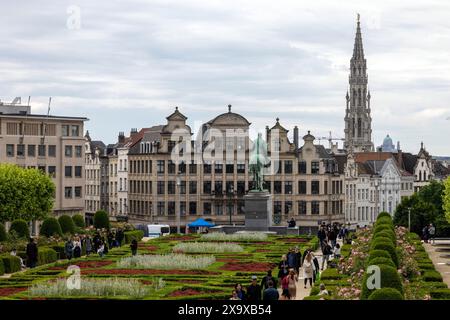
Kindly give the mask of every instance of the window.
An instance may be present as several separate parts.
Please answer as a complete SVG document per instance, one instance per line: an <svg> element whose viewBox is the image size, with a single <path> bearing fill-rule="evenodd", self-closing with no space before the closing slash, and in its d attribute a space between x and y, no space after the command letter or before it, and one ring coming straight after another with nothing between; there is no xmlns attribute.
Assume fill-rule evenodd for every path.
<svg viewBox="0 0 450 320"><path fill-rule="evenodd" d="M320 192L320 182L318 181L311 181L311 194L319 194Z"/></svg>
<svg viewBox="0 0 450 320"><path fill-rule="evenodd" d="M286 201L285 204L285 208L284 213L287 215L292 213L292 201Z"/></svg>
<svg viewBox="0 0 450 320"><path fill-rule="evenodd" d="M8 157L13 157L14 155L14 145L12 144L7 144L6 147L6 152Z"/></svg>
<svg viewBox="0 0 450 320"><path fill-rule="evenodd" d="M206 215L211 215L211 203L207 202L206 202L204 203L203 204L203 214Z"/></svg>
<svg viewBox="0 0 450 320"><path fill-rule="evenodd" d="M237 212L240 216L241 215L245 213L244 211L244 207L245 203L243 200L238 200L237 205Z"/></svg>
<svg viewBox="0 0 450 320"><path fill-rule="evenodd" d="M186 202L180 202L180 215L182 216L186 216Z"/></svg>
<svg viewBox="0 0 450 320"><path fill-rule="evenodd" d="M311 214L319 214L320 212L320 203L317 201L312 201L311 204Z"/></svg>
<svg viewBox="0 0 450 320"><path fill-rule="evenodd" d="M68 157L72 157L72 153L73 149L72 151L72 146L65 146L65 156Z"/></svg>
<svg viewBox="0 0 450 320"><path fill-rule="evenodd" d="M75 189L75 196L76 198L80 198L81 196L82 188L81 186L77 186L73 189Z"/></svg>
<svg viewBox="0 0 450 320"><path fill-rule="evenodd" d="M282 192L282 185L281 181L274 181L274 193L277 194L281 194Z"/></svg>
<svg viewBox="0 0 450 320"><path fill-rule="evenodd" d="M168 204L168 215L171 216L175 215L175 202L173 201L169 201Z"/></svg>
<svg viewBox="0 0 450 320"><path fill-rule="evenodd" d="M285 181L285 194L292 194L292 182L290 181Z"/></svg>
<svg viewBox="0 0 450 320"><path fill-rule="evenodd" d="M189 193L192 194L197 194L197 181L189 181Z"/></svg>
<svg viewBox="0 0 450 320"><path fill-rule="evenodd" d="M192 201L190 202L189 203L189 215L196 215L197 211L197 203L193 201Z"/></svg>
<svg viewBox="0 0 450 320"><path fill-rule="evenodd" d="M75 146L75 156L79 158L82 157L82 146Z"/></svg>
<svg viewBox="0 0 450 320"><path fill-rule="evenodd" d="M232 194L234 191L234 182L232 181L227 181L226 184L226 191L228 194Z"/></svg>
<svg viewBox="0 0 450 320"><path fill-rule="evenodd" d="M72 167L70 166L65 166L65 177L72 177Z"/></svg>
<svg viewBox="0 0 450 320"><path fill-rule="evenodd" d="M56 167L54 166L48 166L48 174L52 177L56 177Z"/></svg>
<svg viewBox="0 0 450 320"><path fill-rule="evenodd" d="M164 194L165 192L165 182L163 181L157 181L157 194L160 195Z"/></svg>
<svg viewBox="0 0 450 320"><path fill-rule="evenodd" d="M211 174L211 164L205 163L204 162L203 169L203 173L206 174Z"/></svg>
<svg viewBox="0 0 450 320"><path fill-rule="evenodd" d="M197 164L192 161L189 165L189 173L192 174L196 174L197 172Z"/></svg>
<svg viewBox="0 0 450 320"><path fill-rule="evenodd" d="M79 126L77 125L72 125L71 128L71 135L74 136L79 136Z"/></svg>
<svg viewBox="0 0 450 320"><path fill-rule="evenodd" d="M186 181L180 181L179 189L179 193L182 194L186 194Z"/></svg>
<svg viewBox="0 0 450 320"><path fill-rule="evenodd" d="M176 192L176 186L175 181L168 181L168 194L175 194Z"/></svg>
<svg viewBox="0 0 450 320"><path fill-rule="evenodd" d="M274 201L274 214L279 214L277 215L281 214L282 210L282 202L280 201Z"/></svg>
<svg viewBox="0 0 450 320"><path fill-rule="evenodd" d="M319 172L319 162L317 161L312 161L311 164L311 174L318 174Z"/></svg>
<svg viewBox="0 0 450 320"><path fill-rule="evenodd" d="M171 174L175 174L176 168L176 166L174 162L170 160L168 162L168 173Z"/></svg>
<svg viewBox="0 0 450 320"><path fill-rule="evenodd" d="M203 186L203 193L206 194L210 194L211 192L211 181L204 181Z"/></svg>
<svg viewBox="0 0 450 320"><path fill-rule="evenodd" d="M306 201L299 201L298 204L298 214L302 215L306 215L307 213L307 205Z"/></svg>
<svg viewBox="0 0 450 320"><path fill-rule="evenodd" d="M186 164L183 162L181 162L178 166L179 173L181 174L185 174L186 172Z"/></svg>
<svg viewBox="0 0 450 320"><path fill-rule="evenodd" d="M75 177L80 178L82 177L82 167L80 166L75 166Z"/></svg>
<svg viewBox="0 0 450 320"><path fill-rule="evenodd" d="M17 147L17 156L23 157L24 155L25 157L25 145L21 144L18 144Z"/></svg>
<svg viewBox="0 0 450 320"><path fill-rule="evenodd" d="M282 166L281 161L280 161L275 160L271 162L271 165L273 165L274 174L281 174L282 168Z"/></svg>
<svg viewBox="0 0 450 320"><path fill-rule="evenodd" d="M44 175L46 171L46 167L44 166L38 166L38 170L42 172Z"/></svg>
<svg viewBox="0 0 450 320"><path fill-rule="evenodd" d="M162 216L165 214L165 203L160 201L157 204L157 215Z"/></svg>
<svg viewBox="0 0 450 320"><path fill-rule="evenodd" d="M72 198L72 187L65 187L65 198Z"/></svg>
<svg viewBox="0 0 450 320"><path fill-rule="evenodd" d="M222 181L215 181L215 194L218 195L222 194L223 190L223 186Z"/></svg>
<svg viewBox="0 0 450 320"><path fill-rule="evenodd" d="M234 172L234 166L231 162L231 164L226 164L226 173L229 174L233 174Z"/></svg>
<svg viewBox="0 0 450 320"><path fill-rule="evenodd" d="M216 161L215 166L215 173L218 174L222 174L223 170L223 164L221 163L217 163Z"/></svg>
<svg viewBox="0 0 450 320"><path fill-rule="evenodd" d="M28 145L28 157L35 157L36 155L36 145Z"/></svg>
<svg viewBox="0 0 450 320"><path fill-rule="evenodd" d="M307 186L306 181L299 181L298 186L299 184L299 189L298 193L301 194L306 194L307 192Z"/></svg>
<svg viewBox="0 0 450 320"><path fill-rule="evenodd" d="M292 174L292 162L291 160L287 160L285 161L284 162L284 170L285 174Z"/></svg>
<svg viewBox="0 0 450 320"><path fill-rule="evenodd" d="M245 164L243 163L238 163L237 166L237 173L240 174L245 174Z"/></svg>
<svg viewBox="0 0 450 320"><path fill-rule="evenodd" d="M162 174L164 173L165 161L163 160L157 160L157 172L158 174Z"/></svg>
<svg viewBox="0 0 450 320"><path fill-rule="evenodd" d="M324 194L328 194L328 181L325 181L324 184Z"/></svg>
<svg viewBox="0 0 450 320"><path fill-rule="evenodd" d="M62 136L69 136L69 127L71 126L67 125L62 125Z"/></svg>
<svg viewBox="0 0 450 320"><path fill-rule="evenodd" d="M48 148L48 156L51 157L56 157L56 146L54 145L49 145Z"/></svg>
<svg viewBox="0 0 450 320"><path fill-rule="evenodd" d="M237 191L238 195L242 195L245 194L245 182L243 181L237 181Z"/></svg>
<svg viewBox="0 0 450 320"><path fill-rule="evenodd" d="M216 203L215 206L215 215L223 215L223 205L220 203Z"/></svg>
<svg viewBox="0 0 450 320"><path fill-rule="evenodd" d="M307 170L307 166L306 161L300 161L298 164L298 170L299 174L306 174Z"/></svg>

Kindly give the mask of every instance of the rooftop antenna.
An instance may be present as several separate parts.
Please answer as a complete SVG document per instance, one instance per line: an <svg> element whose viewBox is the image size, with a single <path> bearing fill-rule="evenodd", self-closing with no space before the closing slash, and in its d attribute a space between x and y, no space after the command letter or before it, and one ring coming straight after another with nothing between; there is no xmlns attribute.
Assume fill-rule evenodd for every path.
<svg viewBox="0 0 450 320"><path fill-rule="evenodd" d="M47 125L48 120L50 111L51 99L53 98L49 97L48 108L46 120L44 124L43 125L43 137L41 139L41 144L44 144L45 138L46 137Z"/></svg>

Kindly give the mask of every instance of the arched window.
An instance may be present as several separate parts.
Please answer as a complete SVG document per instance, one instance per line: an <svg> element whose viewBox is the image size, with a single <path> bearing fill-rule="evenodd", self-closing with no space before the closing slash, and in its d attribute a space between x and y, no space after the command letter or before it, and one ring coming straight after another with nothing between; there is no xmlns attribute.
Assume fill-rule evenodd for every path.
<svg viewBox="0 0 450 320"><path fill-rule="evenodd" d="M419 171L419 181L422 181L422 171Z"/></svg>
<svg viewBox="0 0 450 320"><path fill-rule="evenodd" d="M358 105L361 106L361 89L358 89Z"/></svg>
<svg viewBox="0 0 450 320"><path fill-rule="evenodd" d="M362 137L362 122L361 118L358 118L358 137Z"/></svg>
<svg viewBox="0 0 450 320"><path fill-rule="evenodd" d="M356 104L356 99L357 93L355 89L353 89L353 106L357 105Z"/></svg>
<svg viewBox="0 0 450 320"><path fill-rule="evenodd" d="M355 120L356 119L352 118L352 136L355 137L356 136L355 129Z"/></svg>
<svg viewBox="0 0 450 320"><path fill-rule="evenodd" d="M361 68L359 65L358 70L358 74L361 75Z"/></svg>

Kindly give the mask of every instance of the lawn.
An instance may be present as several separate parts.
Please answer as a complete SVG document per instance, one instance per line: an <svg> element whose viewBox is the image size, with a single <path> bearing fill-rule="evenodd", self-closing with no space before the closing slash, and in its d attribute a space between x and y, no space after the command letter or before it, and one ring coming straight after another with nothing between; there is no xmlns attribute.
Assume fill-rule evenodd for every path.
<svg viewBox="0 0 450 320"><path fill-rule="evenodd" d="M255 238L250 240L243 237L226 238L218 237L203 237L196 235L170 236L139 243L138 255L153 255L142 259L130 259L131 253L128 246L113 249L102 259L98 255L69 261L65 260L40 266L34 269L14 274L9 278L0 280L0 299L150 299L228 299L235 284L240 283L247 287L252 275L257 275L260 280L270 268L277 275L277 266L282 254L286 254L291 247L298 246L302 252L309 247L316 249L318 239L305 236L269 236L265 239ZM81 273L81 289L73 289L73 294L65 288L64 283L72 275L66 272L69 265L79 265ZM175 253L177 255L173 263L179 263L178 267L170 267L170 259L164 256ZM98 286L97 290L89 289ZM220 248L222 242L224 249ZM159 262L159 256L163 256Z"/></svg>

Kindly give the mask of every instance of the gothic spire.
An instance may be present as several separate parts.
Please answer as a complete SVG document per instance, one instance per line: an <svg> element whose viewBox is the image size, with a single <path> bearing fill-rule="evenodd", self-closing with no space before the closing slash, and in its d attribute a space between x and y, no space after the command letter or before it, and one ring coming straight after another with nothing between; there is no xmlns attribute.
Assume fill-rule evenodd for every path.
<svg viewBox="0 0 450 320"><path fill-rule="evenodd" d="M357 17L357 27L354 45L353 55L352 59L357 60L365 59L364 58L364 53L362 39L360 24L360 16L358 12Z"/></svg>

